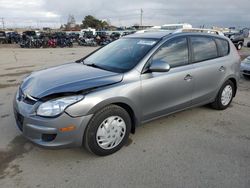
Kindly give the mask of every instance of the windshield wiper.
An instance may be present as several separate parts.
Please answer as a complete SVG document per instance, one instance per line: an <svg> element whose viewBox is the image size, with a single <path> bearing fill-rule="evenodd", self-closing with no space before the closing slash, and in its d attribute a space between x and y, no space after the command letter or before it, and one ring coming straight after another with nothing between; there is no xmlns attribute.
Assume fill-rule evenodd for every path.
<svg viewBox="0 0 250 188"><path fill-rule="evenodd" d="M80 59L75 61L76 63L80 63L84 62L84 59L86 58L82 58Z"/></svg>
<svg viewBox="0 0 250 188"><path fill-rule="evenodd" d="M104 70L108 70L94 63L85 63L83 62L84 65L96 68Z"/></svg>

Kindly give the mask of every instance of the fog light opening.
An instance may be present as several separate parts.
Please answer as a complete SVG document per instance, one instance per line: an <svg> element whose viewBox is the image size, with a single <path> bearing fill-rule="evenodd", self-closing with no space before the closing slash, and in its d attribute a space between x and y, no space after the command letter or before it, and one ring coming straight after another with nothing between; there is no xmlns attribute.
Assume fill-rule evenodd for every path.
<svg viewBox="0 0 250 188"><path fill-rule="evenodd" d="M42 141L49 142L53 141L56 137L58 135L56 134L42 134Z"/></svg>

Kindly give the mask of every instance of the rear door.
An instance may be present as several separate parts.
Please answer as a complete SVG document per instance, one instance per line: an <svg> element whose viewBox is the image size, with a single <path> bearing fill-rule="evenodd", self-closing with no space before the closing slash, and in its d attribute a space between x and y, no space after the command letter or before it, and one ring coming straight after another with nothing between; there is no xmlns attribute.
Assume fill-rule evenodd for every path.
<svg viewBox="0 0 250 188"><path fill-rule="evenodd" d="M226 75L226 69L227 69L225 56L229 53L229 45L227 41L222 39L217 39L213 37L201 36L191 36L190 41L192 52L192 62L194 65L193 77L194 79L194 88L193 99L192 101L194 105L208 102L214 99L217 94L218 89L221 85Z"/></svg>

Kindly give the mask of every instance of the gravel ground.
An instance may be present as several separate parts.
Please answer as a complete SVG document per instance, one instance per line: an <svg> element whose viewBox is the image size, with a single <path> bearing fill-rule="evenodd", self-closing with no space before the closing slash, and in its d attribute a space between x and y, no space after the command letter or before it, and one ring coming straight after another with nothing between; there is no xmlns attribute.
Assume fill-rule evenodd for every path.
<svg viewBox="0 0 250 188"><path fill-rule="evenodd" d="M98 157L90 154L81 148L54 150L44 149L34 145L21 136L15 124L12 109L12 99L17 88L24 76L33 71L75 60L91 52L95 48L36 49L0 48L0 187L6 188L11 187L85 187L169 187L173 188L178 187L192 188L196 187L227 188L250 188L250 118L249 114L250 106L250 80L241 79L237 95L229 108L224 111L217 111L205 106L188 110L150 122L138 128L135 135L131 135L127 144L118 152L108 157ZM250 54L249 49L243 49L240 53L245 56Z"/></svg>

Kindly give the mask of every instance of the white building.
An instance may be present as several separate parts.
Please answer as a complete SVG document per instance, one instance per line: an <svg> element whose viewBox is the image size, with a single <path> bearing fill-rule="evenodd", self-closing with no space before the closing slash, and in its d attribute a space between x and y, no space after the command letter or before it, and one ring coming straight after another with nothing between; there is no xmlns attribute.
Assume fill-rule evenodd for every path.
<svg viewBox="0 0 250 188"><path fill-rule="evenodd" d="M161 26L154 26L148 29L144 30L137 31L136 33L142 33L152 31L174 31L180 29L191 29L192 27L192 25L187 23L184 23L180 24L165 24Z"/></svg>

